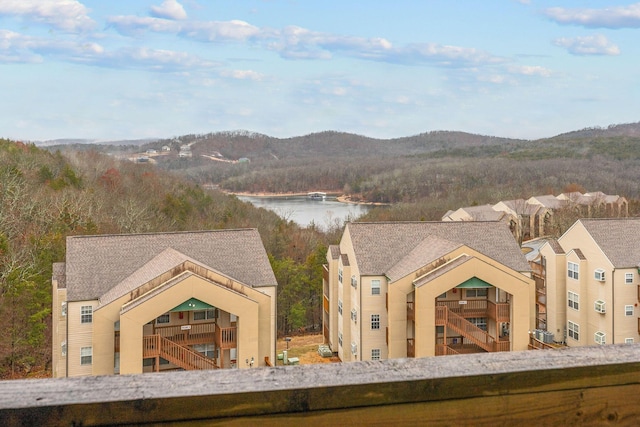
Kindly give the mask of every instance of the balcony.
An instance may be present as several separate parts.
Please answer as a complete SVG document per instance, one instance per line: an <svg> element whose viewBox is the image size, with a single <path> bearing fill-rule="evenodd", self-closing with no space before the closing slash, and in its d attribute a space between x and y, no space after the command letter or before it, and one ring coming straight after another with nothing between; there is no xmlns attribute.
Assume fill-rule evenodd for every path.
<svg viewBox="0 0 640 427"><path fill-rule="evenodd" d="M497 322L510 322L510 304L504 303L497 303L484 299L480 299L478 300L467 300L466 303L462 304L458 300L452 301L437 301L435 306L443 306L447 307L449 311L466 318L473 317L486 317L494 320Z"/></svg>
<svg viewBox="0 0 640 427"><path fill-rule="evenodd" d="M415 321L415 313L414 302L407 302L407 320L414 321Z"/></svg>

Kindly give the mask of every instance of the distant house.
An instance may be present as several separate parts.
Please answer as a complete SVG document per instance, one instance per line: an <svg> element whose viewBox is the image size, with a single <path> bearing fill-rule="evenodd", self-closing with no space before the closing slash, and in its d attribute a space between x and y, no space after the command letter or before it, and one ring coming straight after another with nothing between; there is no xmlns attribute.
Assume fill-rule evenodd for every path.
<svg viewBox="0 0 640 427"><path fill-rule="evenodd" d="M157 154L157 150L153 149L147 149L146 152L146 154L150 155L154 155Z"/></svg>
<svg viewBox="0 0 640 427"><path fill-rule="evenodd" d="M527 350L529 341L529 332L535 324L533 311L535 288L527 261L511 235L508 226L501 222L450 221L442 222L347 223L339 245L329 246L323 280L323 320L324 340L343 362L446 355L461 353Z"/></svg>
<svg viewBox="0 0 640 427"><path fill-rule="evenodd" d="M170 146L164 145L161 150L164 152L166 152L171 151L171 150Z"/></svg>
<svg viewBox="0 0 640 427"><path fill-rule="evenodd" d="M139 373L175 369L187 370L263 366L275 360L276 326L276 280L258 232L254 229L193 232L67 237L66 262L53 264L52 369L54 377Z"/></svg>

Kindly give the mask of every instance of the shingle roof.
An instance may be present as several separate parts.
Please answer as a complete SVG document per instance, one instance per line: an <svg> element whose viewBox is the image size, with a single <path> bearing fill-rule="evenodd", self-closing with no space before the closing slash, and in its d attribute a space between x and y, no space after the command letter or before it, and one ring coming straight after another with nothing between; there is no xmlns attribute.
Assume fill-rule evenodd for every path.
<svg viewBox="0 0 640 427"><path fill-rule="evenodd" d="M630 268L638 266L640 262L640 219L636 218L630 218L628 219L580 219L579 221L584 227L604 253L616 268Z"/></svg>
<svg viewBox="0 0 640 427"><path fill-rule="evenodd" d="M347 224L353 245L355 256L361 275L381 275L385 274L424 240L430 236L434 236L454 243L466 245L517 271L530 271L530 267L509 229L507 224L502 222L464 222L403 222L351 223Z"/></svg>
<svg viewBox="0 0 640 427"><path fill-rule="evenodd" d="M340 249L338 245L329 245L329 252L331 259L337 260L340 256Z"/></svg>
<svg viewBox="0 0 640 427"><path fill-rule="evenodd" d="M171 248L238 281L253 287L276 286L276 281L259 234L256 229L228 230L143 234L85 236L72 236L67 238L66 269L67 296L70 301L76 301L97 299L166 249Z"/></svg>
<svg viewBox="0 0 640 427"><path fill-rule="evenodd" d="M445 239L433 235L428 236L386 272L386 274L392 282L399 279L416 270L437 260L461 246L459 243L455 243Z"/></svg>

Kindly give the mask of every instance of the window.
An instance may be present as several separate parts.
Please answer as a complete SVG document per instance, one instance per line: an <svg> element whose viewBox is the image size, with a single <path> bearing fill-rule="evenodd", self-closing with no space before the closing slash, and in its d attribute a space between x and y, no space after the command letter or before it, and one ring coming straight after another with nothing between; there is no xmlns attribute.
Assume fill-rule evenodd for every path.
<svg viewBox="0 0 640 427"><path fill-rule="evenodd" d="M579 310L579 295L573 292L569 291L568 294L568 306L576 310Z"/></svg>
<svg viewBox="0 0 640 427"><path fill-rule="evenodd" d="M380 280L372 280L371 283L371 295L380 295Z"/></svg>
<svg viewBox="0 0 640 427"><path fill-rule="evenodd" d="M338 334L338 342L340 347L344 346L343 345L343 335L340 331Z"/></svg>
<svg viewBox="0 0 640 427"><path fill-rule="evenodd" d="M371 360L380 360L381 349L372 349L371 352Z"/></svg>
<svg viewBox="0 0 640 427"><path fill-rule="evenodd" d="M343 283L343 272L342 268L339 268L338 271L338 279L339 283Z"/></svg>
<svg viewBox="0 0 640 427"><path fill-rule="evenodd" d="M63 316L63 317L67 315L67 303L66 301L61 303L61 316Z"/></svg>
<svg viewBox="0 0 640 427"><path fill-rule="evenodd" d="M625 283L628 284L633 284L634 274L632 273L625 273Z"/></svg>
<svg viewBox="0 0 640 427"><path fill-rule="evenodd" d="M67 342L65 341L64 340L61 344L61 355L62 357L66 357L67 353Z"/></svg>
<svg viewBox="0 0 640 427"><path fill-rule="evenodd" d="M208 310L198 311L194 311L193 314L193 321L200 320L215 319L215 309L210 309Z"/></svg>
<svg viewBox="0 0 640 427"><path fill-rule="evenodd" d="M92 363L92 347L82 347L81 350L81 365L91 365Z"/></svg>
<svg viewBox="0 0 640 427"><path fill-rule="evenodd" d="M633 316L634 314L634 306L632 305L625 305L625 316Z"/></svg>
<svg viewBox="0 0 640 427"><path fill-rule="evenodd" d="M625 344L633 344L634 342L634 338L625 338Z"/></svg>
<svg viewBox="0 0 640 427"><path fill-rule="evenodd" d="M92 323L92 306L81 306L81 323Z"/></svg>
<svg viewBox="0 0 640 427"><path fill-rule="evenodd" d="M579 265L575 263L569 261L567 266L568 272L568 277L573 279L578 280L579 276Z"/></svg>
<svg viewBox="0 0 640 427"><path fill-rule="evenodd" d="M573 322L569 321L568 322L568 336L571 338L575 340L579 340L579 325Z"/></svg>
<svg viewBox="0 0 640 427"><path fill-rule="evenodd" d="M156 318L156 324L165 324L170 323L170 317L169 313L166 313Z"/></svg>
<svg viewBox="0 0 640 427"><path fill-rule="evenodd" d="M351 310L351 320L355 321L356 323L357 321L357 312L355 308Z"/></svg>
<svg viewBox="0 0 640 427"><path fill-rule="evenodd" d="M485 318L468 318L467 320L471 323L475 325L477 327L485 331L487 331L487 319Z"/></svg>
<svg viewBox="0 0 640 427"><path fill-rule="evenodd" d="M478 298L485 297L485 299L488 295L488 288L477 288L473 289L466 289L466 298Z"/></svg>
<svg viewBox="0 0 640 427"><path fill-rule="evenodd" d="M380 328L380 315L378 314L372 314L371 317L371 329L374 330L379 330Z"/></svg>
<svg viewBox="0 0 640 427"><path fill-rule="evenodd" d="M351 286L357 289L357 279L355 275L353 276L351 276Z"/></svg>
<svg viewBox="0 0 640 427"><path fill-rule="evenodd" d="M343 305L342 300L338 300L338 312L341 316L343 313Z"/></svg>
<svg viewBox="0 0 640 427"><path fill-rule="evenodd" d="M596 343L602 345L606 344L606 334L600 331L596 331L598 332L595 332L594 337Z"/></svg>

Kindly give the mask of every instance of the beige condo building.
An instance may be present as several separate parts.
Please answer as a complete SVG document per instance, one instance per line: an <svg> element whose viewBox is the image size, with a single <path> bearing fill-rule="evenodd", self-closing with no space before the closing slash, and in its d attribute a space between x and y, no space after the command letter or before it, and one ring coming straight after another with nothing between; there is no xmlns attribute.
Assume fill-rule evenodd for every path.
<svg viewBox="0 0 640 427"><path fill-rule="evenodd" d="M276 331L276 281L257 229L67 237L66 262L54 264L53 283L53 377L139 373L173 369L247 368L271 364L275 359Z"/></svg>
<svg viewBox="0 0 640 427"><path fill-rule="evenodd" d="M529 332L535 324L534 309L535 287L529 266L505 222L438 222L348 223L339 245L331 246L327 254L323 283L324 303L324 340L342 361L373 360L408 357L420 357L461 353L527 350L529 341Z"/></svg>
<svg viewBox="0 0 640 427"><path fill-rule="evenodd" d="M640 310L638 306L640 297L640 219L579 219L558 240L550 240L540 248L540 257L536 260L545 286L545 306L547 332L553 334L553 340L571 346L636 343L640 340Z"/></svg>

